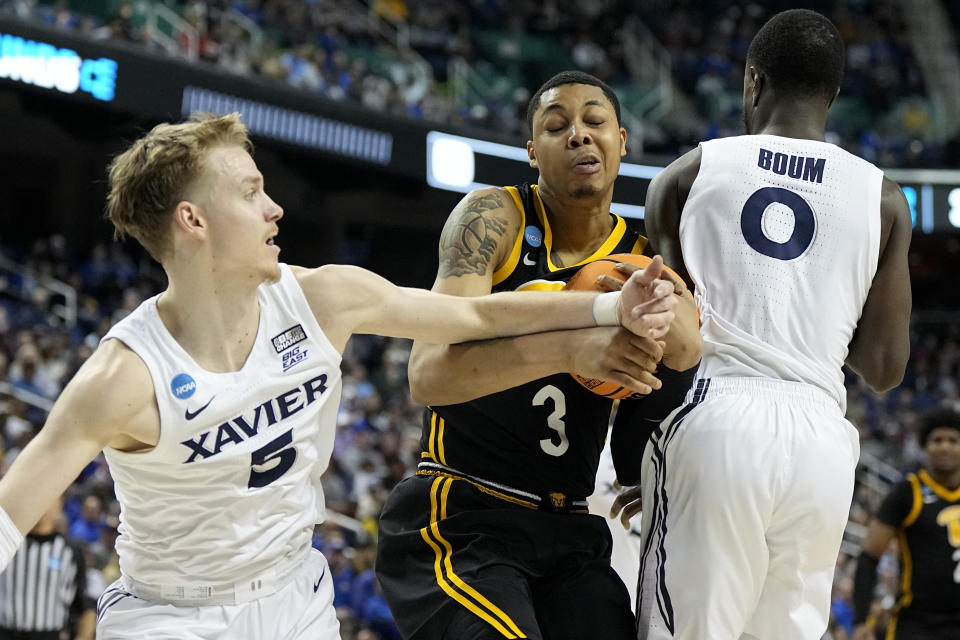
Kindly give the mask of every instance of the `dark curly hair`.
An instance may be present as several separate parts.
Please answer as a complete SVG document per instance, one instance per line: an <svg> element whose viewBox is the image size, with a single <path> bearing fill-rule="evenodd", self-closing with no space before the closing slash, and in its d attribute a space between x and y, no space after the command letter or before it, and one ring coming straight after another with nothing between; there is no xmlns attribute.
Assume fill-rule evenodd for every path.
<svg viewBox="0 0 960 640"><path fill-rule="evenodd" d="M950 408L943 407L930 410L921 415L917 429L917 437L920 444L925 447L930 435L935 429L944 428L952 429L960 431L960 412Z"/></svg>

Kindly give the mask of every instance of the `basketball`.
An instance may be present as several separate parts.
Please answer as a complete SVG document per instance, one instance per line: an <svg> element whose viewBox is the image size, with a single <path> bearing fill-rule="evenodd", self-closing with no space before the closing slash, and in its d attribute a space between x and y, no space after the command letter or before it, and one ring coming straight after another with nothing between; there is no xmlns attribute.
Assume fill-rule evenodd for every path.
<svg viewBox="0 0 960 640"><path fill-rule="evenodd" d="M564 290L607 291L597 284L597 279L603 275L608 275L623 281L628 277L616 270L617 263L628 263L644 268L651 262L651 258L643 255L631 254L614 254L589 263L580 268L577 272L567 283ZM633 392L617 383L597 379L587 378L571 373L578 383L593 393L612 399L622 399L642 396Z"/></svg>

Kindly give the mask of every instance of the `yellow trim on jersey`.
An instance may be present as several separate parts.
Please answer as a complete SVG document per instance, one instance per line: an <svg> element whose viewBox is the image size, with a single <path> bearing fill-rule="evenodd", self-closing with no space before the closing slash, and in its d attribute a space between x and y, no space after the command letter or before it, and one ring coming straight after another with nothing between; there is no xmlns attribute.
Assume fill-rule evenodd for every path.
<svg viewBox="0 0 960 640"><path fill-rule="evenodd" d="M439 427L437 448L439 457L440 464L446 465L444 446L443 439L444 436L445 420L434 412L434 416L439 419Z"/></svg>
<svg viewBox="0 0 960 640"><path fill-rule="evenodd" d="M580 266L606 256L610 253L623 237L627 229L625 220L621 217L611 213L617 220L616 225L602 245L590 256L571 266ZM551 261L552 245L552 232L537 186L533 184L532 189L537 214L544 229L544 244L546 249L548 269L552 272L568 267L556 267Z"/></svg>
<svg viewBox="0 0 960 640"><path fill-rule="evenodd" d="M932 490L936 495L949 502L955 502L960 501L960 488L951 491L951 490L938 483L930 476L926 470L922 469L918 473L920 480Z"/></svg>
<svg viewBox="0 0 960 640"><path fill-rule="evenodd" d="M648 243L648 239L644 235L639 235L630 253L637 255L642 255Z"/></svg>
<svg viewBox="0 0 960 640"><path fill-rule="evenodd" d="M552 291L563 290L565 286L564 282L553 281L537 279L522 284L515 289L515 291Z"/></svg>
<svg viewBox="0 0 960 640"><path fill-rule="evenodd" d="M481 491L497 498L532 509L538 509L539 507L536 503L518 498L502 493L466 478L456 476L439 471L422 469L415 472L417 475L432 476L454 480L460 480L466 482Z"/></svg>
<svg viewBox="0 0 960 640"><path fill-rule="evenodd" d="M507 279L514 270L519 262L522 249L525 230L525 214L524 207L519 194L519 190L511 186L506 186L502 188L511 195L517 208L520 212L520 223L519 230L510 254L504 264L493 273L492 280L492 285L494 286Z"/></svg>
<svg viewBox="0 0 960 640"><path fill-rule="evenodd" d="M908 480L911 484L912 492L912 506L910 511L900 527L908 527L912 525L919 516L923 506L922 493L919 480L915 474L908 474Z"/></svg>
<svg viewBox="0 0 960 640"><path fill-rule="evenodd" d="M898 540L901 557L901 597L896 606L898 611L907 606L912 602L913 595L911 590L912 584L912 559L905 532L901 530L898 534Z"/></svg>
<svg viewBox="0 0 960 640"><path fill-rule="evenodd" d="M888 625L884 640L895 640L896 630L898 619L898 615L894 614L891 618L891 620Z"/></svg>
<svg viewBox="0 0 960 640"><path fill-rule="evenodd" d="M422 460L423 459L428 459L437 462L429 452L421 452L420 456Z"/></svg>
<svg viewBox="0 0 960 640"><path fill-rule="evenodd" d="M453 480L449 478L437 478L432 484L430 496L431 506L430 524L420 530L421 536L434 551L435 555L434 568L438 584L444 592L460 604L492 626L507 639L527 638L508 615L470 586L454 573L452 566L452 546L440 535L438 521L446 518L446 505L450 487ZM440 519L437 518L438 512L437 491L441 486L440 507ZM448 579L465 593L460 593L446 580ZM437 541L444 547L442 551ZM468 597L472 597L476 601L471 601Z"/></svg>
<svg viewBox="0 0 960 640"><path fill-rule="evenodd" d="M436 430L436 426L437 414L431 410L431 418L429 435L428 440L428 449L430 457L435 460L437 459L434 441Z"/></svg>

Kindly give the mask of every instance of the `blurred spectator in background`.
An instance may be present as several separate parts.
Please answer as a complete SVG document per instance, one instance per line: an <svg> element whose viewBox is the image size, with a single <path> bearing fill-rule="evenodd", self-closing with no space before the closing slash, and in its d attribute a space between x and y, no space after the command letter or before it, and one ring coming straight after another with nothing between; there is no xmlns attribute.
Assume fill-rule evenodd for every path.
<svg viewBox="0 0 960 640"><path fill-rule="evenodd" d="M184 52L236 74L258 74L334 100L350 100L370 109L457 125L483 127L524 141L523 116L518 108L529 96L515 95L526 86L535 86L560 69L576 67L604 79L618 90L625 112L643 126L643 144L637 139L627 152L680 155L698 140L740 132L740 84L750 34L773 14L796 4L787 0L679 3L618 0L571 2L516 0L512 2L442 2L438 0L378 0L368 3L333 0L294 3L275 0L191 0L185 3L163 3L167 10L180 13L187 28L174 35ZM823 12L838 26L847 46L847 73L840 100L833 110L829 135L847 149L881 165L924 166L946 159L956 148L938 142L934 133L934 106L925 96L924 74L915 56L900 4L892 0L811 0L808 7ZM87 16L76 13L63 1L0 0L0 8L25 18L127 42L151 44L149 3L122 2L108 14ZM653 69L667 63L673 76L665 81ZM954 24L960 24L960 11L948 9ZM658 109L658 101L669 94L669 103Z"/></svg>
<svg viewBox="0 0 960 640"><path fill-rule="evenodd" d="M86 495L82 503L82 509L76 518L70 523L69 534L71 539L91 545L101 542L102 534L106 526L101 499L95 495Z"/></svg>

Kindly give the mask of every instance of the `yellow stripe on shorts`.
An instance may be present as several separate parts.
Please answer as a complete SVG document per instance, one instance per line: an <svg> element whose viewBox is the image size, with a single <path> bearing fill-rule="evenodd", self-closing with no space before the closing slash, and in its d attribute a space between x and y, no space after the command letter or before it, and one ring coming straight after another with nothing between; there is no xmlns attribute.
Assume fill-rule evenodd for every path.
<svg viewBox="0 0 960 640"><path fill-rule="evenodd" d="M434 551L435 555L434 567L437 583L446 594L489 624L505 637L511 639L527 637L512 620L508 615L456 575L452 567L452 548L449 542L443 538L439 531L438 521L446 518L446 503L453 479L437 477L432 484L430 493L431 507L430 524L420 530L421 536ZM438 516L438 489L441 494L439 501L439 519ZM457 590L450 582L454 583L463 593Z"/></svg>

